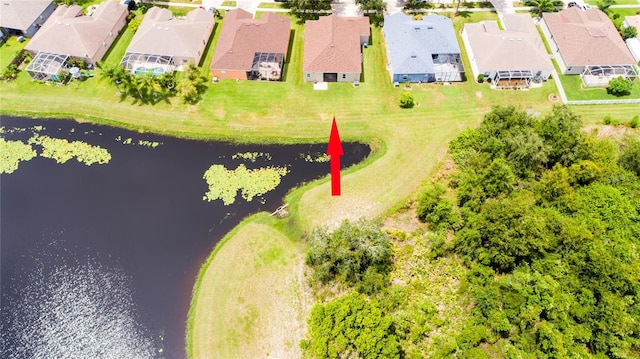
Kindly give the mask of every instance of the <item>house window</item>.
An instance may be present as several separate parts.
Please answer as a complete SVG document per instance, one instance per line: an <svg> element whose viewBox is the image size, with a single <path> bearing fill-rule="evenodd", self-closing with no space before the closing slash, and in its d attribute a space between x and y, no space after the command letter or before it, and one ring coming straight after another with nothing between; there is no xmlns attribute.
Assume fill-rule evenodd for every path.
<svg viewBox="0 0 640 359"><path fill-rule="evenodd" d="M226 75L226 71L222 70L224 71L221 71L221 76L225 77Z"/></svg>
<svg viewBox="0 0 640 359"><path fill-rule="evenodd" d="M346 79L346 74L342 74L342 79Z"/></svg>
<svg viewBox="0 0 640 359"><path fill-rule="evenodd" d="M311 76L310 72L309 74L308 72L306 75L307 78L310 78Z"/></svg>
<svg viewBox="0 0 640 359"><path fill-rule="evenodd" d="M404 75L403 74L402 79L406 81L407 79L408 81L408 75Z"/></svg>

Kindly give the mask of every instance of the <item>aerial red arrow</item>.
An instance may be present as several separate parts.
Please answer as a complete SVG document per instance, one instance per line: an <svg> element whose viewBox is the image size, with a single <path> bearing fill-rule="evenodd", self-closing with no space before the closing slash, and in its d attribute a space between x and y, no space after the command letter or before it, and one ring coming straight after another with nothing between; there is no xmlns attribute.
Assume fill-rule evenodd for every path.
<svg viewBox="0 0 640 359"><path fill-rule="evenodd" d="M326 153L330 157L331 169L331 180L332 196L339 196L341 191L340 186L340 157L344 154L342 146L340 139L335 117L334 116L331 131L328 146Z"/></svg>

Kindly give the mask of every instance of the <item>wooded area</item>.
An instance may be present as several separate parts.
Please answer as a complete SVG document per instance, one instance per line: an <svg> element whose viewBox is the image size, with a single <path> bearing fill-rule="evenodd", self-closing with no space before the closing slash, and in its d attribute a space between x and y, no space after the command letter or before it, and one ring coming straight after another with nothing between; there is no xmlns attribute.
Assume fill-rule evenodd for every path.
<svg viewBox="0 0 640 359"><path fill-rule="evenodd" d="M466 131L450 142L450 153L458 168L438 183L428 185L419 196L416 206L418 219L428 224L428 231L411 233L391 232L388 236L370 222L346 223L331 234L321 230L314 235L307 262L313 270L311 282L326 295L328 285L334 299L313 309L308 338L303 344L306 355L312 357L376 357L371 349L380 343L399 343L398 350L387 352L383 356L482 358L640 358L640 305L637 298L640 285L640 142L637 135L621 138L599 139L585 132L579 117L563 106L557 106L546 116L534 116L517 107L494 107L478 128ZM379 275L373 286L362 286L366 272ZM372 257L371 253L385 253L390 245L392 268L388 273L386 256ZM370 334L355 337L349 333L355 329ZM438 282L447 277L456 288ZM377 323L375 333L365 329L373 322ZM439 285L445 294L438 296L433 289ZM386 258L377 262L370 258Z"/></svg>

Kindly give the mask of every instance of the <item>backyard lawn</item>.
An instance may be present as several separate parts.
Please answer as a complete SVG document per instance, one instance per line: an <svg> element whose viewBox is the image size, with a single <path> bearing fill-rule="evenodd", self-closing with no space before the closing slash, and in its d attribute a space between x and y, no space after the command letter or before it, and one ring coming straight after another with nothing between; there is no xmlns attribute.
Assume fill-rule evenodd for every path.
<svg viewBox="0 0 640 359"><path fill-rule="evenodd" d="M513 104L543 114L553 105L548 96L558 91L551 80L539 88L525 91L491 90L487 84L478 84L472 79L462 83L413 85L409 88L394 88L386 70L387 58L380 28L372 28L371 46L364 50L363 80L358 88L349 83L330 83L327 91L313 91L313 84L302 82L303 27L293 20L292 44L284 82L261 82L225 80L212 84L198 105L184 105L176 98L167 103L143 105L130 98L122 100L115 87L98 76L83 82L73 82L67 86L54 86L32 82L23 71L14 82L0 84L1 113L32 116L69 117L137 129L180 136L248 142L275 142L279 143L324 142L328 139L332 118L336 116L342 139L369 142L374 149L373 156L355 170L347 170L342 180L342 196L332 198L327 178L292 191L286 198L291 215L281 221L259 215L244 222L230 234L202 268L196 287L189 317L188 352L199 356L211 353L246 353L255 357L279 356L292 358L299 350L297 344L304 332L304 320L308 307L299 270L306 246L299 241L300 235L320 225L335 227L344 219L379 217L406 203L446 155L448 142L462 130L477 125L492 106ZM576 108L588 122L599 122L605 114L622 117L637 110L637 104ZM132 36L125 31L105 61L109 64L118 64ZM498 18L494 12L464 13L453 21L458 31L464 22ZM399 109L398 100L403 91L411 92L418 104L414 109ZM201 66L207 75L213 44ZM463 54L465 68L470 69L467 57ZM277 347L272 344L278 341L288 345ZM228 294L229 290L237 291L237 298ZM219 23L215 29L216 37L222 27ZM233 258L241 255L243 260L234 262ZM287 303L275 310L275 303Z"/></svg>
<svg viewBox="0 0 640 359"><path fill-rule="evenodd" d="M0 46L0 72L4 70L11 62L21 50L25 47L28 42L28 39L21 43L17 41L17 37L9 37L5 43Z"/></svg>

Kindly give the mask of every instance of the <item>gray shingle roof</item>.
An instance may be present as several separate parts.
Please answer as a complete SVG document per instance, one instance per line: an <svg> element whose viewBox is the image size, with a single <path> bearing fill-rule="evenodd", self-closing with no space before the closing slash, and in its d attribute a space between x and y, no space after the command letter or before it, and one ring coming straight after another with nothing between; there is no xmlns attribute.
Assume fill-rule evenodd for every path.
<svg viewBox="0 0 640 359"><path fill-rule="evenodd" d="M460 49L456 37L452 21L447 17L431 14L418 21L402 13L397 13L385 17L383 30L386 42L388 55L391 66L392 74L412 74L429 73L434 71L432 58L432 54L460 54Z"/></svg>
<svg viewBox="0 0 640 359"><path fill-rule="evenodd" d="M2 27L24 31L26 31L51 3L51 0L4 0L0 2L0 27Z"/></svg>

